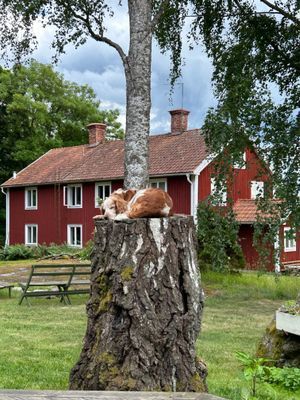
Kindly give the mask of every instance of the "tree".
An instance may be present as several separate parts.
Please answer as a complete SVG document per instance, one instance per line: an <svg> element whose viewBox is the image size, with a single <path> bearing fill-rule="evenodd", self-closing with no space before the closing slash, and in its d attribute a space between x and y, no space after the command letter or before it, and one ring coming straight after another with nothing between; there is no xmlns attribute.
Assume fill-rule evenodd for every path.
<svg viewBox="0 0 300 400"><path fill-rule="evenodd" d="M54 71L51 66L31 61L28 67L18 65L11 70L0 68L0 133L1 137L0 150L0 183L4 182L12 175L12 171L18 171L39 157L51 148L63 146L78 145L88 142L87 124L93 122L105 122L108 126L108 135L111 139L123 137L121 126L117 121L118 111L103 111L99 110L100 103L92 89L86 85L82 86L64 80L62 76ZM2 196L0 210L0 225L4 228L5 213L4 196ZM0 241L3 242L3 235L0 231Z"/></svg>
<svg viewBox="0 0 300 400"><path fill-rule="evenodd" d="M182 42L182 29L187 20L190 25L189 39L191 47L195 42L202 42L214 66L213 82L218 103L217 107L209 111L204 129L211 150L219 150L229 145L229 153L237 157L249 137L255 145L264 147L263 154L274 170L273 182L279 196L286 200L288 211L294 210L295 220L300 218L297 214L299 183L298 175L299 169L299 70L299 37L300 21L298 0L285 1L262 0L255 2L248 0L148 0L128 0L129 24L129 49L128 54L115 42L106 36L105 23L108 16L112 16L116 5L111 6L103 0L81 1L68 0L44 1L30 0L21 4L15 0L0 0L2 50L7 50L9 44L18 60L34 46L35 39L31 26L38 19L57 28L53 45L59 54L63 53L66 44L71 42L77 47L90 38L114 47L123 62L126 83L125 187L133 186L140 187L145 186L148 180L148 144L150 109L151 46L154 34L162 51L170 51L172 65L171 78L172 85L180 74ZM278 89L282 101L278 104L271 100L270 83Z"/></svg>

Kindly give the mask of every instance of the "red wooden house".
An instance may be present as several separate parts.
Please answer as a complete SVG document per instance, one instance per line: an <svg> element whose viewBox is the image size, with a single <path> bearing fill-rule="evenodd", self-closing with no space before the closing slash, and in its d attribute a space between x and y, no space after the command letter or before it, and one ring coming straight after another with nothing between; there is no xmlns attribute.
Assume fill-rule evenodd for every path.
<svg viewBox="0 0 300 400"><path fill-rule="evenodd" d="M114 141L105 141L106 125L95 123L89 125L89 143L85 145L52 149L0 186L6 197L6 244L24 243L28 245L35 245L39 243L67 243L71 246L81 246L91 239L94 228L93 216L98 214L98 199L107 197L111 192L123 185L123 168L124 142L120 140ZM188 130L188 110L171 110L171 132L160 135L150 136L150 186L160 187L168 191L173 200L176 213L196 215L197 205L215 190L215 182L212 156L208 152L200 129ZM268 173L261 174L261 164L255 152L247 149L243 155L243 162L235 168L233 184L224 194L224 203L227 196L233 199L234 207L240 226L239 238L248 266L253 267L257 260L257 254L253 246L253 225L256 215L255 199L268 179ZM294 261L300 259L300 241L286 236L281 261ZM290 229L286 226L281 228L285 235Z"/></svg>

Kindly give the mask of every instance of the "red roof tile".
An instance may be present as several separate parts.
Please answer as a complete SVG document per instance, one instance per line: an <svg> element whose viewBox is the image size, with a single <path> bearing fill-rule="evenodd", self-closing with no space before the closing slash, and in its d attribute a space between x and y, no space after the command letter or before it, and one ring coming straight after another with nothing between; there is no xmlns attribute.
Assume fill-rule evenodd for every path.
<svg viewBox="0 0 300 400"><path fill-rule="evenodd" d="M234 214L235 212L236 219L239 223L250 224L254 223L257 219L257 214L265 218L270 217L270 212L263 212L260 210L258 210L256 200L252 199L238 199L233 207ZM279 217L280 213L280 209L277 207L272 210L272 214L277 213ZM272 200L272 204L276 206L282 202L279 200Z"/></svg>
<svg viewBox="0 0 300 400"><path fill-rule="evenodd" d="M2 185L3 187L22 186L46 184L115 179L122 178L124 174L123 162L124 158L124 141L119 140L117 141L109 141L95 146L85 145L53 149L48 152L23 170L18 173L15 179L11 178ZM199 129L184 132L181 134L169 134L153 136L149 137L150 157L150 168L149 172L150 176L171 175L187 173L191 173L208 155L204 139Z"/></svg>
<svg viewBox="0 0 300 400"><path fill-rule="evenodd" d="M257 210L257 206L255 200L247 199L240 199L234 204L233 208L234 214L235 212L236 219L238 222L247 224L254 223L256 220Z"/></svg>

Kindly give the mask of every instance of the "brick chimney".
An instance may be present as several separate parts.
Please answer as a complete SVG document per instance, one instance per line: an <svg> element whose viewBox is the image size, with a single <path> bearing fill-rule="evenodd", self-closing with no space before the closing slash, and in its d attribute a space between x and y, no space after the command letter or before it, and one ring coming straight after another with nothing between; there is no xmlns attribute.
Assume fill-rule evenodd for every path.
<svg viewBox="0 0 300 400"><path fill-rule="evenodd" d="M188 110L182 109L175 109L177 110L173 110L169 111L171 115L171 133L174 134L178 134L183 132L187 130L188 128L188 116L190 112Z"/></svg>
<svg viewBox="0 0 300 400"><path fill-rule="evenodd" d="M87 127L89 135L89 143L90 145L94 145L99 143L103 143L105 142L106 128L106 124L100 123L92 123L87 126Z"/></svg>

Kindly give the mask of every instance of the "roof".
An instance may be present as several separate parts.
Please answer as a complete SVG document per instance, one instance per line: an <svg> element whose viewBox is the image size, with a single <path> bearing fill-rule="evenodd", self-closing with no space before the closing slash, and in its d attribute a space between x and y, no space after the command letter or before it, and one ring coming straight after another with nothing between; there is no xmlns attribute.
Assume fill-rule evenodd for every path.
<svg viewBox="0 0 300 400"><path fill-rule="evenodd" d="M54 183L65 183L89 181L121 179L124 175L124 169L123 165L124 157L124 140L117 140L115 141L109 141L95 145L84 145L52 149L17 174L16 178L11 178L0 186L4 187L25 186L49 184ZM149 141L149 162L150 166L149 171L149 176L159 176L192 173L195 169L208 155L203 135L199 129L184 131L182 134L169 134L150 136Z"/></svg>
<svg viewBox="0 0 300 400"><path fill-rule="evenodd" d="M254 224L257 220L257 215L261 216L265 218L269 218L271 216L270 211L264 212L258 209L257 204L257 200L251 199L238 199L234 205L233 209L237 221L242 224ZM280 216L280 212L279 208L274 208L272 211L272 215L276 215ZM272 200L272 204L276 206L282 202L279 200Z"/></svg>
<svg viewBox="0 0 300 400"><path fill-rule="evenodd" d="M247 199L238 199L234 205L233 208L234 214L235 212L236 219L238 222L246 224L251 224L255 222L257 218L257 206L255 200Z"/></svg>

